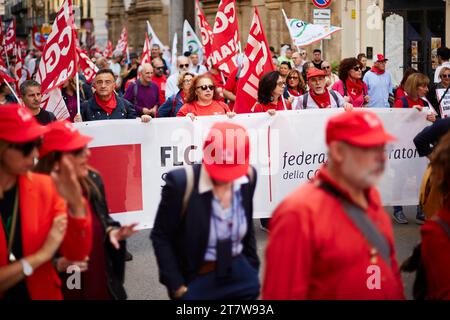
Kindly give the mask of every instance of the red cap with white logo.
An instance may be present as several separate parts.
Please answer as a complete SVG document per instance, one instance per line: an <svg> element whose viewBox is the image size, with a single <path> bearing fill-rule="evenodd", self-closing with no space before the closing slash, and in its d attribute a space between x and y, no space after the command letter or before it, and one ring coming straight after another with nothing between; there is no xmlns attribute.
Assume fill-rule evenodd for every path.
<svg viewBox="0 0 450 320"><path fill-rule="evenodd" d="M65 121L57 121L50 123L47 127L51 130L45 134L42 145L39 151L39 156L40 158L51 152L56 151L67 152L76 150L82 148L88 144L93 138L89 136L82 135L77 128L75 128L73 124L69 122L64 120Z"/></svg>
<svg viewBox="0 0 450 320"><path fill-rule="evenodd" d="M342 141L360 147L371 147L383 145L391 141L396 140L396 138L385 131L382 123L376 114L365 110L353 110L344 112L329 119L326 129L326 141L327 145L334 141Z"/></svg>
<svg viewBox="0 0 450 320"><path fill-rule="evenodd" d="M35 140L47 132L47 128L39 124L33 115L26 108L16 104L11 104L0 107L0 139L10 142L19 143L27 142Z"/></svg>
<svg viewBox="0 0 450 320"><path fill-rule="evenodd" d="M239 125L228 122L218 122L213 125L209 132L204 144L203 151L203 157L202 162L206 170L212 179L223 182L230 182L243 176L248 172L249 164L249 137L246 129Z"/></svg>

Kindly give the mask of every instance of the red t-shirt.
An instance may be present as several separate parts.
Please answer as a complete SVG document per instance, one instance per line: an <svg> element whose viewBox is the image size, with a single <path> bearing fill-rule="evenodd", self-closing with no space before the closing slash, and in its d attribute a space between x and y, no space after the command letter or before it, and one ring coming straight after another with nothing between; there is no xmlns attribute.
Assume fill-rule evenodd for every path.
<svg viewBox="0 0 450 320"><path fill-rule="evenodd" d="M236 75L239 69L237 67L230 75L227 80L224 86L224 89L236 95L237 87L237 82ZM235 101L231 101L230 100L229 105L230 110L234 110L234 107Z"/></svg>
<svg viewBox="0 0 450 320"><path fill-rule="evenodd" d="M395 92L395 101L399 100L401 97L406 96L404 89L402 87L398 87Z"/></svg>
<svg viewBox="0 0 450 320"><path fill-rule="evenodd" d="M252 109L252 112L266 112L271 109L274 109L278 111L283 111L285 110L282 99L280 98L277 103L271 102L269 104L265 105L258 102L255 105ZM285 98L286 109L288 110L292 110L292 107L290 102L286 99Z"/></svg>
<svg viewBox="0 0 450 320"><path fill-rule="evenodd" d="M158 86L159 92L159 105L162 105L165 101L166 100L165 98L166 84L167 80L166 76L163 75L162 77L158 77L154 76L152 78L152 82L153 82Z"/></svg>
<svg viewBox="0 0 450 320"><path fill-rule="evenodd" d="M224 102L220 101L213 100L209 105L200 105L196 102L184 104L180 109L177 114L177 116L186 116L189 112L196 116L200 116L219 115L225 114L230 111L229 107Z"/></svg>
<svg viewBox="0 0 450 320"><path fill-rule="evenodd" d="M412 108L413 106L418 105L423 107L424 106L424 102L422 99L418 98L418 100L414 101L407 96L405 96L406 100L408 104L408 108ZM396 100L394 104L394 107L397 108L404 108L403 101L403 99L401 98L397 100Z"/></svg>

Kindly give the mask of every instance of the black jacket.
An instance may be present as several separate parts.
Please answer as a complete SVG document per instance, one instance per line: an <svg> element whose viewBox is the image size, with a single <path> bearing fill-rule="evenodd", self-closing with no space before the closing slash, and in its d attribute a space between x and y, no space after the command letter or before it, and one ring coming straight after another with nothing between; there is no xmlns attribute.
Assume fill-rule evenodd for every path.
<svg viewBox="0 0 450 320"><path fill-rule="evenodd" d="M126 100L116 95L117 106L109 116L97 103L94 95L93 97L81 104L81 115L83 121L106 120L113 119L136 119L136 112L132 104Z"/></svg>
<svg viewBox="0 0 450 320"><path fill-rule="evenodd" d="M442 136L443 136L450 131L450 118L445 118L443 119L438 119L431 125L425 128L419 133L414 137L413 141L418 151L419 155L421 157L430 155L435 147L438 143Z"/></svg>
<svg viewBox="0 0 450 320"><path fill-rule="evenodd" d="M101 197L98 197L95 192L91 192L89 199L90 204L94 214L96 214L100 221L105 232L104 247L107 271L106 269L108 287L110 292L114 299L119 300L125 300L127 297L124 287L125 261L126 241L121 241L119 250L115 249L109 241L109 237L106 233L106 229L109 227L120 227L120 223L110 217L108 207L106 201L103 181L100 175L90 170L89 172L89 176L100 191Z"/></svg>
<svg viewBox="0 0 450 320"><path fill-rule="evenodd" d="M180 286L189 284L196 276L203 262L208 243L212 205L212 191L200 194L198 188L201 164L194 164L194 185L185 214L181 217L181 210L186 184L186 174L184 168L173 170L166 175L166 184L162 190L162 196L156 216L154 227L150 237L152 241L158 264L160 282L166 286L170 294ZM251 182L241 185L242 204L246 214L248 229L243 241L243 254L255 269L259 270L259 260L256 250L256 243L253 225L253 206L252 201L256 183L256 171L252 168L254 177Z"/></svg>

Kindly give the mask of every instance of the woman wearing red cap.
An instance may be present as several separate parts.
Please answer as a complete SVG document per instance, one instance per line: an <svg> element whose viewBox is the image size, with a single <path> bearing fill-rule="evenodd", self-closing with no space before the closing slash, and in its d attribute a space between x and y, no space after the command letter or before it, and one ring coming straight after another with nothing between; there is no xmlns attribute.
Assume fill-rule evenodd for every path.
<svg viewBox="0 0 450 320"><path fill-rule="evenodd" d="M171 298L191 300L204 299L256 299L259 294L259 282L258 275L259 261L256 250L256 243L253 226L253 208L252 201L256 183L256 172L249 164L249 138L246 129L233 123L222 122L214 124L204 143L202 163L171 171L167 174L151 237L158 264L160 282L165 285Z"/></svg>
<svg viewBox="0 0 450 320"><path fill-rule="evenodd" d="M262 76L259 83L258 92L258 100L256 104L252 107L252 112L268 112L272 115L277 111L290 110L292 109L291 104L288 100L284 99L283 95L286 85L286 83L281 75L278 71L272 71Z"/></svg>
<svg viewBox="0 0 450 320"><path fill-rule="evenodd" d="M40 152L40 158L35 171L47 174L58 169L61 164L60 160L62 156L70 156L73 160L73 169L92 210L92 232L93 236L92 249L89 258L83 261L71 261L64 257L57 258L55 262L58 271L62 273L63 280L71 275L65 271L69 266L75 264L79 266L82 271L82 288L78 290L71 290L63 287L64 299L93 300L127 299L126 293L123 285L124 279L126 239L137 231L133 229L137 224L121 227L119 223L113 220L109 215L103 183L102 179L98 172L89 167L87 163L90 155L87 145L93 138L81 135L77 129L67 121L59 121L48 125L50 131L44 135L44 139Z"/></svg>
<svg viewBox="0 0 450 320"><path fill-rule="evenodd" d="M211 76L207 74L203 74L194 78L185 101L187 102L178 110L177 117L184 116L188 116L192 118L196 116L219 115L228 115L230 118L236 114L230 111L228 105L221 101L221 97L216 89L215 83Z"/></svg>
<svg viewBox="0 0 450 320"><path fill-rule="evenodd" d="M86 208L79 183L71 174L72 166L67 156L62 158L60 168L50 176L31 173L41 137L48 129L38 124L30 112L19 105L10 105L0 108L0 213L1 217L0 224L0 297L16 300L41 299L62 299L59 278L51 262L52 257L58 249L61 255L73 260L82 260L89 254L91 245L90 216Z"/></svg>

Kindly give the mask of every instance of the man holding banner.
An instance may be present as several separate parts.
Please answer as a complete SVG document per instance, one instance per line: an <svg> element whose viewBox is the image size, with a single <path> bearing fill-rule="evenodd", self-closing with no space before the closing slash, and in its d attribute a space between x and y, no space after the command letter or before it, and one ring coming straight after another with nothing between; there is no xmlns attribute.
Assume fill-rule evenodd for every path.
<svg viewBox="0 0 450 320"><path fill-rule="evenodd" d="M286 198L274 212L270 226L269 242L266 251L266 271L263 292L263 299L324 299L328 300L351 299L404 299L401 279L396 259L391 220L383 208L379 193L375 186L383 174L387 159L386 144L396 138L386 132L379 118L373 113L363 110L345 112L330 118L326 128L326 141L328 148L328 162L322 166L315 178L299 188Z"/></svg>

